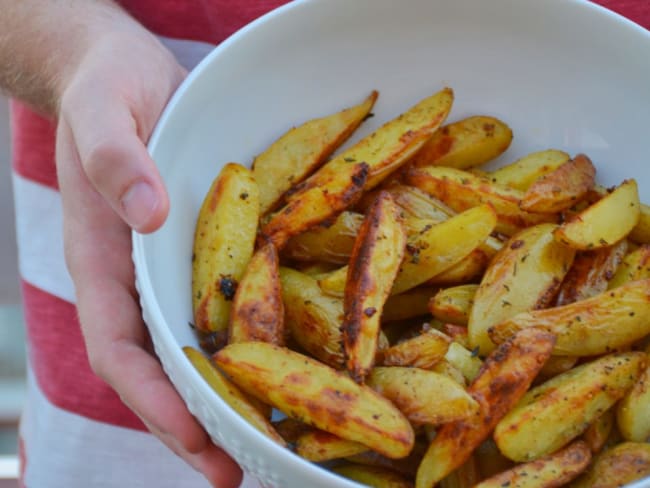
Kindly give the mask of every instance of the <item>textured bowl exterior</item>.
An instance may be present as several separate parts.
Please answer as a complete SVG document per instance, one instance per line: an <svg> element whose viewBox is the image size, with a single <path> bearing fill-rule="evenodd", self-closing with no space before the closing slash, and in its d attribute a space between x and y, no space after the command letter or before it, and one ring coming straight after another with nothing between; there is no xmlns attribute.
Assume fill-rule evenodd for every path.
<svg viewBox="0 0 650 488"><path fill-rule="evenodd" d="M241 30L213 51L185 80L165 110L148 146L168 188L171 204L169 219L158 232L148 235L133 234L133 256L143 315L162 365L189 408L216 442L265 486L283 488L360 486L312 464L280 447L245 422L206 385L181 351L183 345L199 346L191 328L191 250L195 217L209 185L225 163L233 160L250 166L253 156L294 124L344 108L363 99L374 88L381 92L372 117L351 140L357 140L422 98L447 85L455 89L456 101L449 120L480 113L499 117L511 125L516 138L508 151L495 165L511 161L531 151L553 147L572 153L585 152L594 160L604 184L614 184L627 177L637 177L644 201L650 201L650 55L650 34L635 24L582 0L407 0L304 0L282 7ZM636 485L650 488L650 479Z"/></svg>

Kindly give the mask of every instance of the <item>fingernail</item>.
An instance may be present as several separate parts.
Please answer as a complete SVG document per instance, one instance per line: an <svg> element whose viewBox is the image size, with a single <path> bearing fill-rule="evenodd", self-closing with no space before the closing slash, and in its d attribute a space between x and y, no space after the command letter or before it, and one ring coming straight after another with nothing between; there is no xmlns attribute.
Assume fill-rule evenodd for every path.
<svg viewBox="0 0 650 488"><path fill-rule="evenodd" d="M151 217L158 203L157 196L150 184L140 181L133 184L122 197L121 204L124 211L127 222L133 228L137 230L147 223Z"/></svg>

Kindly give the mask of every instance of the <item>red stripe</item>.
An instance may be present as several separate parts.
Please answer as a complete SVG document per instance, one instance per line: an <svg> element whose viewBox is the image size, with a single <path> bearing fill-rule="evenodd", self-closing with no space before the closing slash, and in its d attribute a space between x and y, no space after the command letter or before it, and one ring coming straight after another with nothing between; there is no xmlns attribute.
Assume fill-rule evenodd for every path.
<svg viewBox="0 0 650 488"><path fill-rule="evenodd" d="M595 2L607 8L624 16L645 28L650 30L650 1L644 0L596 0Z"/></svg>
<svg viewBox="0 0 650 488"><path fill-rule="evenodd" d="M147 430L142 422L121 401L116 393L102 380L93 373L88 362L83 339L74 305L51 295L23 281L22 288L27 332L30 345L30 362L40 388L51 403L64 410L101 422L141 430Z"/></svg>

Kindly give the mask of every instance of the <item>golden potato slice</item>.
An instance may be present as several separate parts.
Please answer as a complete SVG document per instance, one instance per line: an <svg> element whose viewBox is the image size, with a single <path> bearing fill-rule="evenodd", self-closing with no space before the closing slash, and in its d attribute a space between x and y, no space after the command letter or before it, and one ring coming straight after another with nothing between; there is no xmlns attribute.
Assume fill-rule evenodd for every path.
<svg viewBox="0 0 650 488"><path fill-rule="evenodd" d="M479 286L475 284L469 284L444 289L438 292L429 302L429 309L432 315L443 322L466 326L469 318L470 310L473 304L474 296Z"/></svg>
<svg viewBox="0 0 650 488"><path fill-rule="evenodd" d="M553 233L557 226L550 224L541 224L526 229L512 237L490 263L475 294L469 317L468 326L469 339L471 348L479 347L480 354L485 355L495 347L488 333L489 328L521 312L545 307L549 305L573 260L575 251L554 239Z"/></svg>
<svg viewBox="0 0 650 488"><path fill-rule="evenodd" d="M430 329L412 338L400 342L382 351L382 364L385 366L406 366L429 369L444 358L451 341L446 335L434 329Z"/></svg>
<svg viewBox="0 0 650 488"><path fill-rule="evenodd" d="M630 239L637 243L642 244L650 244L650 206L646 205L642 203L640 206L640 214L639 221L629 234Z"/></svg>
<svg viewBox="0 0 650 488"><path fill-rule="evenodd" d="M607 488L623 486L646 477L650 475L650 444L646 443L625 442L599 454L586 473L572 484L570 488Z"/></svg>
<svg viewBox="0 0 650 488"><path fill-rule="evenodd" d="M631 281L646 279L650 278L650 245L644 244L626 255L612 277L608 284L609 289L615 288Z"/></svg>
<svg viewBox="0 0 650 488"><path fill-rule="evenodd" d="M406 233L401 223L398 210L391 197L387 192L381 192L368 211L360 229L350 258L343 302L344 306L344 317L341 327L347 369L357 382L362 382L374 364L383 306L390 292L404 254L404 249L406 242Z"/></svg>
<svg viewBox="0 0 650 488"><path fill-rule="evenodd" d="M283 256L296 261L315 261L338 264L347 264L357 235L363 221L363 215L355 212L344 211L332 223L324 222L317 226L290 239L283 250Z"/></svg>
<svg viewBox="0 0 650 488"><path fill-rule="evenodd" d="M553 336L543 331L531 328L516 334L506 343L498 347L486 360L479 374L468 388L468 392L479 402L480 407L479 414L468 419L447 423L438 430L419 467L416 478L416 488L431 488L439 481L465 462L477 446L485 440L502 417L516 404L526 391L550 354L554 343Z"/></svg>
<svg viewBox="0 0 650 488"><path fill-rule="evenodd" d="M482 204L491 204L496 212L498 220L496 230L507 235L511 235L526 227L545 222L554 222L558 220L554 215L534 214L523 210L518 206L525 193L515 189L495 184L487 177L478 176L470 172L452 168L432 166L417 168L410 168L405 177L406 182L424 191L430 195L442 201L455 211L460 212Z"/></svg>
<svg viewBox="0 0 650 488"><path fill-rule="evenodd" d="M347 457L368 451L368 447L360 443L341 438L333 434L320 430L312 429L297 437L295 444L295 452L302 457L313 462L322 462Z"/></svg>
<svg viewBox="0 0 650 488"><path fill-rule="evenodd" d="M574 479L584 471L591 460L591 453L585 442L577 441L550 455L530 462L518 465L504 472L484 480L476 485L475 488L550 488L559 487Z"/></svg>
<svg viewBox="0 0 650 488"><path fill-rule="evenodd" d="M332 471L344 477L357 482L363 485L378 488L412 488L412 483L406 478L388 468L376 466L372 466L360 464L346 463L332 468Z"/></svg>
<svg viewBox="0 0 650 488"><path fill-rule="evenodd" d="M491 259L481 247L475 249L457 263L449 268L427 280L426 284L430 286L451 286L469 283L475 283L479 281L484 273Z"/></svg>
<svg viewBox="0 0 650 488"><path fill-rule="evenodd" d="M447 269L460 261L481 243L492 231L496 222L496 217L490 205L482 205L461 213L443 222L425 228L420 234L409 236L403 261L390 293L398 294L422 284L432 277ZM348 271L347 267L343 267L318 281L324 292L335 296L342 296Z"/></svg>
<svg viewBox="0 0 650 488"><path fill-rule="evenodd" d="M542 328L555 335L558 339L552 354L557 355L587 356L606 353L620 347L631 344L650 333L650 321L646 319L650 314L650 279L635 281L585 300L558 307L521 313L491 327L488 336L496 343L501 342L517 331L530 326Z"/></svg>
<svg viewBox="0 0 650 488"><path fill-rule="evenodd" d="M433 198L429 195L421 190L413 186L400 184L395 184L387 187L386 190L390 192L398 206L408 215L419 218L432 220L437 222L442 221L456 214L452 209L439 200Z"/></svg>
<svg viewBox="0 0 650 488"><path fill-rule="evenodd" d="M589 425L619 400L636 381L645 366L646 358L644 354L639 352L611 354L574 368L530 390L521 400L496 426L494 433L494 439L503 454L514 461L525 462L547 455L562 447L583 433Z"/></svg>
<svg viewBox="0 0 650 488"><path fill-rule="evenodd" d="M445 355L446 361L459 370L468 382L472 382L478 375L483 364L483 361L478 356L476 351L469 351L464 346L454 340L450 345Z"/></svg>
<svg viewBox="0 0 650 488"><path fill-rule="evenodd" d="M284 312L279 275L279 261L275 247L268 242L254 253L236 291L231 310L229 328L229 342L256 341L262 341L280 345L284 345Z"/></svg>
<svg viewBox="0 0 650 488"><path fill-rule="evenodd" d="M591 423L582 436L582 438L589 447L592 453L597 453L601 451L605 445L611 434L615 421L614 409L610 408Z"/></svg>
<svg viewBox="0 0 650 488"><path fill-rule="evenodd" d="M411 163L416 166L427 166L432 165L453 167L463 169L481 165L497 157L507 150L510 145L513 136L512 131L505 123L495 117L485 116L472 116L441 127L413 157Z"/></svg>
<svg viewBox="0 0 650 488"><path fill-rule="evenodd" d="M329 296L323 293L315 279L307 275L283 266L280 270L280 276L285 314L285 326L290 333L292 338L307 352L326 364L337 369L343 368L345 363L341 345L342 341L340 326L343 316L343 303L341 299Z"/></svg>
<svg viewBox="0 0 650 488"><path fill-rule="evenodd" d="M579 154L574 158L562 164L551 172L541 177L526 190L520 205L522 209L531 212L550 213L559 212L570 208L583 198L595 185L596 170L590 159L585 154Z"/></svg>
<svg viewBox="0 0 650 488"><path fill-rule="evenodd" d="M439 288L434 288L423 286L406 291L400 294L389 296L384 305L383 311L381 319L383 323L408 319L425 315L429 313L428 305L430 298L436 294Z"/></svg>
<svg viewBox="0 0 650 488"><path fill-rule="evenodd" d="M254 247L259 217L259 200L257 186L249 169L235 163L229 163L223 167L222 171L214 181L202 204L195 229L192 265L192 289L194 324L200 332L218 333L226 337L231 306L237 287L252 256Z"/></svg>
<svg viewBox="0 0 650 488"><path fill-rule="evenodd" d="M368 115L378 96L378 91L373 91L362 103L334 114L310 120L292 129L285 133L254 159L252 167L254 176L259 186L261 215L268 212L279 202L286 191L301 181L325 162L329 157L357 128Z"/></svg>
<svg viewBox="0 0 650 488"><path fill-rule="evenodd" d="M247 396L221 373L204 354L196 349L186 345L183 349L184 353L198 372L210 386L224 401L255 428L281 445L286 447L286 443L266 418Z"/></svg>
<svg viewBox="0 0 650 488"><path fill-rule="evenodd" d="M590 206L567 222L563 223L555 232L556 238L566 244L581 250L590 250L609 246L626 237L639 221L640 213L640 205L636 180L626 180L617 188L594 204Z"/></svg>
<svg viewBox="0 0 650 488"><path fill-rule="evenodd" d="M284 414L346 439L359 442L391 458L399 458L408 455L414 445L414 433L407 419L390 402L365 385L359 385L347 376L313 359L285 348L262 342L243 342L229 345L214 354L214 361L243 390L280 410Z"/></svg>
<svg viewBox="0 0 650 488"><path fill-rule="evenodd" d="M391 401L415 425L423 424L436 425L467 418L477 413L479 405L462 386L446 376L435 372L419 368L390 366L388 367L374 367L367 377L366 384Z"/></svg>
<svg viewBox="0 0 650 488"><path fill-rule="evenodd" d="M628 248L628 241L624 239L615 245L592 251L581 251L576 254L574 261L561 286L556 299L556 305L563 305L592 297L607 290L609 281L616 273L624 258Z"/></svg>
<svg viewBox="0 0 650 488"><path fill-rule="evenodd" d="M634 385L625 395L618 404L616 410L616 417L618 428L623 438L630 441L643 442L650 442L650 346L648 346L648 364L642 374Z"/></svg>
<svg viewBox="0 0 650 488"><path fill-rule="evenodd" d="M531 153L523 157L512 163L497 169L487 175L494 183L503 186L511 187L524 192L535 182L540 178L556 169L566 162L570 160L570 155L565 152L553 149L549 149Z"/></svg>

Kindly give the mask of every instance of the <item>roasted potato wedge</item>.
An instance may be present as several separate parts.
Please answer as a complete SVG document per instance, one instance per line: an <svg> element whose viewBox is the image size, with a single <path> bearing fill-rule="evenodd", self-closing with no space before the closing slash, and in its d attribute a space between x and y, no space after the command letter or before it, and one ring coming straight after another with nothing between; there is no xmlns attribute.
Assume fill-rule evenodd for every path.
<svg viewBox="0 0 650 488"><path fill-rule="evenodd" d="M285 193L294 185L300 182L325 162L330 156L357 128L365 119L370 112L378 96L378 91L372 91L370 95L360 104L331 115L310 120L290 129L254 159L252 167L253 174L259 186L261 215L273 209Z"/></svg>
<svg viewBox="0 0 650 488"><path fill-rule="evenodd" d="M257 185L250 170L236 163L230 163L224 166L205 197L201 207L195 229L192 262L192 288L194 324L197 331L227 335L229 316L232 303L237 287L252 256L254 247L259 217L259 201Z"/></svg>
<svg viewBox="0 0 650 488"><path fill-rule="evenodd" d="M559 212L570 208L582 199L595 185L596 170L590 159L582 153L562 164L554 170L535 181L526 191L520 204L521 208L529 212L550 213Z"/></svg>
<svg viewBox="0 0 650 488"><path fill-rule="evenodd" d="M592 251L581 251L576 254L574 261L559 290L555 304L559 306L586 299L603 292L608 289L609 281L615 274L623 261L628 248L628 241L624 239L612 246Z"/></svg>
<svg viewBox="0 0 650 488"><path fill-rule="evenodd" d="M644 244L625 256L608 284L609 289L615 288L631 281L646 279L650 278L650 245Z"/></svg>
<svg viewBox="0 0 650 488"><path fill-rule="evenodd" d="M571 159L569 153L554 149L549 149L531 153L523 157L512 163L497 169L487 175L494 183L503 186L511 187L524 192L534 183L540 178L556 169Z"/></svg>
<svg viewBox="0 0 650 488"><path fill-rule="evenodd" d="M387 400L368 387L357 383L347 376L313 359L288 349L263 342L245 342L228 345L213 356L215 363L244 391L270 404L285 414L343 438L361 443L391 458L399 458L408 455L414 445L414 432L407 419Z"/></svg>
<svg viewBox="0 0 650 488"><path fill-rule="evenodd" d="M557 217L553 215L541 214L535 214L522 210L519 205L525 193L515 189L495 184L487 177L479 176L469 172L453 168L433 166L410 168L404 178L407 183L420 189L443 202L457 212L461 212L469 208L488 203L492 205L497 215L498 222L495 230L506 235L511 235L526 227L545 222L557 222Z"/></svg>
<svg viewBox="0 0 650 488"><path fill-rule="evenodd" d="M367 377L366 384L391 401L415 425L427 424L432 425L437 425L470 417L478 412L479 405L462 386L446 376L435 372L419 368L391 366L387 367L374 367Z"/></svg>
<svg viewBox="0 0 650 488"><path fill-rule="evenodd" d="M477 284L469 284L467 285L461 285L444 289L438 292L429 302L429 310L434 317L444 322L466 326L469 318L469 314L473 303L474 296L478 288Z"/></svg>
<svg viewBox="0 0 650 488"><path fill-rule="evenodd" d="M636 180L631 179L625 181L617 188L557 228L555 234L557 239L573 248L583 250L590 250L610 246L627 236L638 223L640 216L640 205Z"/></svg>
<svg viewBox="0 0 650 488"><path fill-rule="evenodd" d="M591 460L591 453L587 445L581 441L577 441L554 453L536 460L521 464L499 474L484 480L473 488L549 488L560 487L579 476L586 468Z"/></svg>
<svg viewBox="0 0 650 488"><path fill-rule="evenodd" d="M479 347L481 355L489 353L495 346L488 334L488 328L521 312L545 307L550 304L574 258L575 251L559 242L554 237L553 233L557 226L550 224L541 224L526 229L512 237L493 259L485 273L475 294L468 322L469 339L471 348Z"/></svg>
<svg viewBox="0 0 650 488"><path fill-rule="evenodd" d="M400 474L388 468L368 465L349 463L332 467L332 471L344 477L370 487L379 488L413 488L412 483Z"/></svg>
<svg viewBox="0 0 650 488"><path fill-rule="evenodd" d="M485 116L472 116L441 127L413 157L410 163L416 166L427 166L432 165L453 167L463 169L481 165L496 158L508 149L513 137L512 130L503 122L495 117Z"/></svg>
<svg viewBox="0 0 650 488"><path fill-rule="evenodd" d="M345 362L342 347L342 339L340 325L343 318L343 303L341 299L324 294L314 278L287 267L281 267L280 276L285 314L285 326L297 344L307 352L324 363L336 369L343 369Z"/></svg>
<svg viewBox="0 0 650 488"><path fill-rule="evenodd" d="M615 423L615 419L614 408L610 408L601 415L590 424L582 436L582 438L589 447L592 453L597 453L602 450L610 436Z"/></svg>
<svg viewBox="0 0 650 488"><path fill-rule="evenodd" d="M637 243L642 244L650 244L650 206L641 203L640 208L640 212L639 221L629 234L630 239Z"/></svg>
<svg viewBox="0 0 650 488"><path fill-rule="evenodd" d="M623 438L630 441L643 442L650 442L650 344L647 348L647 366L633 387L629 390L618 404L616 408L616 418L618 428Z"/></svg>
<svg viewBox="0 0 650 488"><path fill-rule="evenodd" d="M650 444L646 443L624 442L600 454L594 461L586 473L571 484L571 488L606 488L624 486L630 483L644 478L650 475Z"/></svg>
<svg viewBox="0 0 650 488"><path fill-rule="evenodd" d="M450 345L445 355L446 361L459 370L464 376L468 383L471 383L478 375L483 364L483 361L478 356L477 351L469 351L464 346L454 340Z"/></svg>
<svg viewBox="0 0 650 488"><path fill-rule="evenodd" d="M184 353L198 372L218 395L232 408L255 428L275 441L279 444L286 447L286 442L279 434L259 409L255 407L254 402L234 384L223 375L202 352L189 346L183 348Z"/></svg>
<svg viewBox="0 0 650 488"><path fill-rule="evenodd" d="M478 414L468 419L447 423L440 427L423 458L416 476L416 488L431 488L439 481L465 462L476 447L485 440L502 417L516 404L526 391L550 354L554 343L554 337L543 331L531 328L514 335L508 342L498 347L486 360L479 374L468 388L468 392L479 402L480 409Z"/></svg>
<svg viewBox="0 0 650 488"><path fill-rule="evenodd" d="M229 326L229 342L256 341L269 342L278 345L283 345L285 337L284 324L284 311L279 274L279 260L275 247L268 242L254 253L236 291L231 310Z"/></svg>
<svg viewBox="0 0 650 488"><path fill-rule="evenodd" d="M383 306L390 292L404 254L404 248L406 244L406 233L401 223L398 210L389 193L381 192L374 203L368 211L360 229L350 258L343 302L344 306L344 317L341 327L347 370L357 382L362 382L374 364Z"/></svg>
<svg viewBox="0 0 650 488"><path fill-rule="evenodd" d="M451 341L446 335L434 329L430 329L412 338L400 342L382 351L382 364L385 366L406 366L429 369L444 358Z"/></svg>
<svg viewBox="0 0 650 488"><path fill-rule="evenodd" d="M646 364L646 356L640 352L614 353L574 368L530 390L521 400L495 427L494 438L501 452L510 459L519 462L526 462L549 454L564 446L584 432L588 426L607 410L614 405L637 380Z"/></svg>
<svg viewBox="0 0 650 488"><path fill-rule="evenodd" d="M542 328L555 335L558 339L552 354L560 355L585 356L603 354L623 346L629 345L650 333L650 321L646 319L650 314L650 279L635 281L584 300L559 307L520 313L489 328L489 336L494 343L499 343L517 331L530 326Z"/></svg>
<svg viewBox="0 0 650 488"><path fill-rule="evenodd" d="M368 447L363 444L353 441L341 438L333 434L317 429L312 429L297 437L295 444L295 452L302 457L313 462L321 462L343 458L361 453L367 451Z"/></svg>
<svg viewBox="0 0 650 488"><path fill-rule="evenodd" d="M400 294L389 296L384 305L383 311L381 319L383 323L403 320L426 315L430 312L428 305L430 298L435 295L438 289L424 286L420 286L409 290Z"/></svg>

